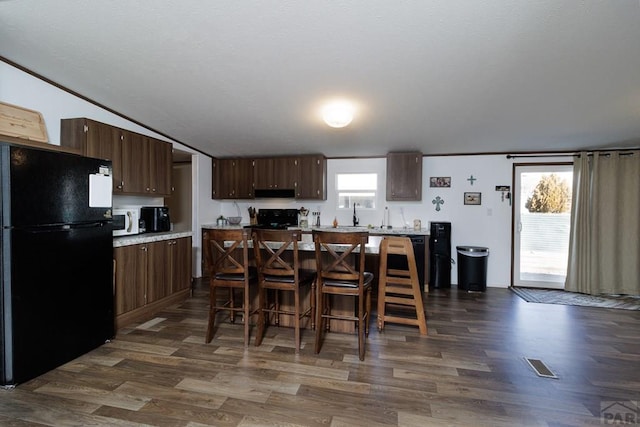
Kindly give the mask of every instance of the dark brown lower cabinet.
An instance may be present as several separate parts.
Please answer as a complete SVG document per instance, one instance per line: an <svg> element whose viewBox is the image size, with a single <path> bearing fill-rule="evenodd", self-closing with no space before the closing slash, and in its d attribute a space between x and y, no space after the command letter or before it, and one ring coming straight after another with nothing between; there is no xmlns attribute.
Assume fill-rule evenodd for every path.
<svg viewBox="0 0 640 427"><path fill-rule="evenodd" d="M180 238L114 248L115 276L116 327L120 328L134 322L142 322L151 318L154 313L172 304L184 299L189 295L191 287L191 237Z"/></svg>

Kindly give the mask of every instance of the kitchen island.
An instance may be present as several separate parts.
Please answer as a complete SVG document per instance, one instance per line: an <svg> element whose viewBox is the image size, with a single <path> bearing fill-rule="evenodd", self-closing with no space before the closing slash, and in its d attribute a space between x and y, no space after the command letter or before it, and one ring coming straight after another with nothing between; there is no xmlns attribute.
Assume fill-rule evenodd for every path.
<svg viewBox="0 0 640 427"><path fill-rule="evenodd" d="M299 250L304 251L315 251L312 235L312 231L316 230L320 231L351 232L364 231L369 232L369 240L365 249L366 253L375 254L379 254L379 244L384 236L424 236L425 240L429 238L429 230L423 228L418 230L407 228L394 228L390 229L377 227L373 228L363 227L341 226L337 227L325 226L319 227L310 227L306 228L296 227L289 227L288 229L302 230L302 239L299 245ZM207 229L239 229L251 227L247 224L219 226L215 224L206 224L202 225L203 232Z"/></svg>
<svg viewBox="0 0 640 427"><path fill-rule="evenodd" d="M407 236L411 238L414 243L414 250L422 286L427 293L428 291L428 264L427 241L429 237L429 230L422 228L418 230L407 228L381 228L355 227L345 226L336 228L329 226L311 227L306 228L294 227L289 227L289 229L298 229L302 231L302 239L299 245L299 250L305 252L315 252L315 246L313 242L312 233L313 230L342 232L369 231L369 240L365 248L365 252L375 256L371 257L375 260L375 270L369 270L377 274L379 246L384 236ZM248 227L250 225L233 225L219 226L215 224L204 224L202 227L203 236L206 229L238 229ZM203 259L203 277L206 273L206 260Z"/></svg>
<svg viewBox="0 0 640 427"><path fill-rule="evenodd" d="M379 273L379 244L385 236L412 236L422 237L422 245L421 254L415 249L418 267L423 272L421 281L425 292L428 291L427 277L428 273L426 242L429 236L429 231L425 229L416 230L401 228L388 229L361 227L336 227L327 226L306 228L294 227L288 228L302 230L302 239L299 245L301 268L316 270L315 253L315 246L312 239L312 230L343 232L369 231L369 241L365 247L366 259L366 270L374 273L373 295L375 299L377 293L377 280ZM355 323L347 322L331 320L331 330L342 332L354 332ZM241 229L249 225L233 225L219 226L215 224L204 224L201 229L204 237L206 230L215 229ZM203 276L207 275L208 269L207 260L203 259ZM280 321L280 326L290 326L286 317ZM352 312L354 307L344 306L339 308ZM249 257L253 261L253 254L250 250ZM282 301L284 306L288 301ZM258 302L253 300L252 305ZM252 248L252 242L248 243ZM339 251L340 247L335 248ZM287 298L288 294L283 296ZM303 301L307 300L306 296Z"/></svg>

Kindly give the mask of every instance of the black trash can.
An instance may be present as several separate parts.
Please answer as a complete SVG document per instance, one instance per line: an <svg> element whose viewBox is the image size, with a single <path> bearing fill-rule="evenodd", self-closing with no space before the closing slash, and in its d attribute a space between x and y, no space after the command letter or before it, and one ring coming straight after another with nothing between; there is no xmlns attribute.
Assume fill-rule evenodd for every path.
<svg viewBox="0 0 640 427"><path fill-rule="evenodd" d="M471 246L457 246L458 270L458 289L467 291L486 292L486 284L487 268L489 249L485 247Z"/></svg>

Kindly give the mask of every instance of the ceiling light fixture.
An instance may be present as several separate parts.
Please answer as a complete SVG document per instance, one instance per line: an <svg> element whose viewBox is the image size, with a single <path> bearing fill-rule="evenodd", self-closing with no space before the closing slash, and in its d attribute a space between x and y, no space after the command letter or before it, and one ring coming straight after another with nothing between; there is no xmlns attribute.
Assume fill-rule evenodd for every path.
<svg viewBox="0 0 640 427"><path fill-rule="evenodd" d="M346 101L333 101L325 106L323 109L323 121L329 126L335 128L342 128L347 126L352 122L354 114L354 108L352 104Z"/></svg>

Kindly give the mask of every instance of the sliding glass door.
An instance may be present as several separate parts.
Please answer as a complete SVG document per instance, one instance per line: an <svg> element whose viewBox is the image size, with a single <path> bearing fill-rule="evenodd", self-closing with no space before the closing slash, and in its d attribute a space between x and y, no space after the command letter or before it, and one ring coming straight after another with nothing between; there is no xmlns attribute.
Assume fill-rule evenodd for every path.
<svg viewBox="0 0 640 427"><path fill-rule="evenodd" d="M529 164L525 165L515 164L514 199L514 249L513 285L518 286L563 289L566 277L570 223L572 180L572 164Z"/></svg>

